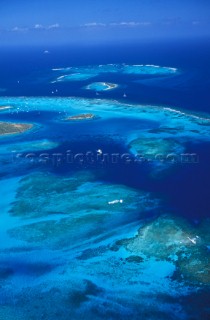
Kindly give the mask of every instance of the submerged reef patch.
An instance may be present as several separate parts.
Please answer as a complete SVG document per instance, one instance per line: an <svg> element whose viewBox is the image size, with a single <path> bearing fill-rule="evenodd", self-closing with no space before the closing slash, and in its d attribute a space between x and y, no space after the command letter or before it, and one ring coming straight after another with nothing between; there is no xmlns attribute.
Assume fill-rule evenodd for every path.
<svg viewBox="0 0 210 320"><path fill-rule="evenodd" d="M51 69L55 72L59 74L59 75L56 79L52 81L52 83L64 81L84 81L102 74L116 74L116 73L124 75L135 75L139 76L144 75L161 76L165 76L177 74L178 70L176 68L156 66L157 65L137 65L115 64L109 64L105 65L97 65L93 66L93 65L82 67L84 66L78 67L71 67L55 69Z"/></svg>
<svg viewBox="0 0 210 320"><path fill-rule="evenodd" d="M61 243L68 245L73 241L80 238L81 242L90 237L103 235L109 224L118 225L121 221L130 219L137 214L144 213L158 209L159 201L151 196L149 193L137 191L122 185L115 185L94 181L93 177L87 172L82 172L69 177L63 178L48 174L33 174L23 179L20 184L15 201L10 212L11 215L27 220L27 224L8 231L11 236L21 240L38 243ZM124 199L120 202L114 202L115 199Z"/></svg>
<svg viewBox="0 0 210 320"><path fill-rule="evenodd" d="M93 77L95 75L91 73L79 73L81 72L75 73L73 71L73 73L61 76L60 76L54 81L51 82L54 83L58 82L73 81L84 81L89 79Z"/></svg>
<svg viewBox="0 0 210 320"><path fill-rule="evenodd" d="M174 139L170 139L146 138L142 137L143 138L136 139L130 142L129 146L131 150L135 153L137 153L146 157L150 160L155 160L155 156L160 154L167 155L173 153L181 152L185 150L184 149L181 144L177 143Z"/></svg>
<svg viewBox="0 0 210 320"><path fill-rule="evenodd" d="M22 142L16 143L18 142L2 145L0 147L0 153L2 154L9 153L14 152L12 153L21 152L26 152L24 153L31 151L33 152L45 150L49 150L55 148L59 145L57 142L51 141L47 139L43 139L41 140L34 140L27 142Z"/></svg>
<svg viewBox="0 0 210 320"><path fill-rule="evenodd" d="M134 140L130 142L129 147L130 151L135 155L138 155L138 158L143 162L149 162L152 168L150 176L157 177L164 173L178 162L184 161L184 153L185 149L183 144L177 139L177 142L175 139L152 137L150 138L142 137ZM194 159L191 155L192 160L196 161L196 157L194 155ZM188 159L190 162L190 158L188 155Z"/></svg>
<svg viewBox="0 0 210 320"><path fill-rule="evenodd" d="M151 257L160 260L172 261L176 265L177 270L174 276L181 281L191 281L197 284L210 285L209 269L210 257L207 251L207 245L210 241L209 233L203 231L204 224L198 227L191 227L184 219L167 215L162 215L160 217L140 228L137 235L133 238L124 240L117 242L119 246L123 245L132 255L131 257L138 254L142 255L147 259ZM210 221L208 220L203 223L209 225Z"/></svg>

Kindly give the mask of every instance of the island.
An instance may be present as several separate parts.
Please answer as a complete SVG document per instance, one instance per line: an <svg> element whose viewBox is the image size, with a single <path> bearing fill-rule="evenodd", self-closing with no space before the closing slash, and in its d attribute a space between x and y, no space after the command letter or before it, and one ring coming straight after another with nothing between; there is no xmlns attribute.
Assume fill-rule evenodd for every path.
<svg viewBox="0 0 210 320"><path fill-rule="evenodd" d="M24 123L14 123L4 122L0 122L0 136L6 135L17 134L24 133L24 132L29 130L32 129L33 125L32 124Z"/></svg>
<svg viewBox="0 0 210 320"><path fill-rule="evenodd" d="M93 90L97 92L104 91L112 90L117 88L118 86L117 84L105 82L93 82L95 83L89 84L86 88L86 89L91 90Z"/></svg>
<svg viewBox="0 0 210 320"><path fill-rule="evenodd" d="M71 116L65 119L68 121L83 120L87 120L94 119L97 117L93 114L90 113L86 114L81 114L73 116Z"/></svg>

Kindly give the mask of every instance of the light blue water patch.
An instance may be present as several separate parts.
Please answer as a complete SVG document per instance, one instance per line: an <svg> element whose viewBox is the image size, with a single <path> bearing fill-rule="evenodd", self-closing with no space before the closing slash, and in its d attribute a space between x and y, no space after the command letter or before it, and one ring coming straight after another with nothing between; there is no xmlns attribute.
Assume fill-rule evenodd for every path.
<svg viewBox="0 0 210 320"><path fill-rule="evenodd" d="M141 75L166 75L175 74L179 71L175 68L168 67L164 67L153 65L124 65L122 69L122 72L126 74Z"/></svg>
<svg viewBox="0 0 210 320"><path fill-rule="evenodd" d="M121 71L122 66L117 64L108 64L104 65L91 65L87 66L71 67L57 69L53 69L53 71L60 73L66 72L71 73L81 73L86 74L84 73L90 74L97 75L101 73L116 73Z"/></svg>
<svg viewBox="0 0 210 320"><path fill-rule="evenodd" d="M90 65L86 67L72 67L57 69L53 69L53 71L61 73L65 72L69 72L73 73L76 72L96 74L107 73L119 73L140 74L173 74L178 72L177 68L168 67L153 65L138 65L116 64L108 64L106 65Z"/></svg>
<svg viewBox="0 0 210 320"><path fill-rule="evenodd" d="M82 81L103 74L116 74L139 75L156 75L158 76L173 75L178 73L178 70L175 68L158 66L154 65L137 65L115 64L109 64L105 65L94 65L96 66L91 65L86 67L72 67L56 69L52 70L60 75L52 82L69 81Z"/></svg>
<svg viewBox="0 0 210 320"><path fill-rule="evenodd" d="M73 74L69 74L58 77L57 80L52 82L52 83L57 82L74 81L84 81L89 79L92 78L97 75L96 73L96 75L91 73L71 73Z"/></svg>
<svg viewBox="0 0 210 320"><path fill-rule="evenodd" d="M20 179L18 176L17 178L13 178L2 180L0 180L0 186L1 202L0 221L1 219L0 228L0 232L1 238L0 245L0 249L14 246L14 241L9 236L7 232L9 226L10 227L14 227L18 226L20 222L19 219L13 218L11 217L9 213L11 206L11 205L15 199L16 193ZM16 242L19 243L19 241Z"/></svg>

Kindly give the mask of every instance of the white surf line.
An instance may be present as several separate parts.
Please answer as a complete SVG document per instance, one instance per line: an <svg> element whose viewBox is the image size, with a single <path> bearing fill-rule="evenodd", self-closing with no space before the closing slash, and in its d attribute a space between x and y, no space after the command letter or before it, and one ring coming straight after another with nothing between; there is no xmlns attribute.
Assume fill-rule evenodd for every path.
<svg viewBox="0 0 210 320"><path fill-rule="evenodd" d="M188 113L186 113L182 111L168 107L163 107L163 109L168 111L180 114L186 116L201 120L208 121L210 121L210 118L199 117L199 116Z"/></svg>

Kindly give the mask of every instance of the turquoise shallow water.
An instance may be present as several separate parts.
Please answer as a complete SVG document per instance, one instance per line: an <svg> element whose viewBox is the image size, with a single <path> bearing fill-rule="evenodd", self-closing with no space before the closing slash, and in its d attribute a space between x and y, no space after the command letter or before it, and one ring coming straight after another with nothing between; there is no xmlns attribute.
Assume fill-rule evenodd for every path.
<svg viewBox="0 0 210 320"><path fill-rule="evenodd" d="M200 318L208 316L207 301L209 282L209 219L208 203L203 203L209 189L207 171L203 171L208 161L207 155L210 142L210 115L181 109L170 105L166 106L136 103L123 99L72 97L8 97L0 97L0 106L10 107L0 111L0 122L32 123L35 128L22 134L0 137L0 187L1 199L0 253L1 257L0 274L0 319L79 319L140 319L181 319ZM153 75L159 73L172 77L178 70L153 66L104 65L99 67L76 67L70 70L78 75L71 81L88 80L91 84L93 74L106 73L142 74ZM49 73L69 73L69 67ZM202 195L194 197L204 181ZM77 115L85 119L70 120ZM91 73L91 80L84 76ZM48 75L44 81L52 80Z"/></svg>
<svg viewBox="0 0 210 320"><path fill-rule="evenodd" d="M116 64L107 64L105 65L99 65L83 67L78 67L56 68L52 70L59 75L53 82L60 81L82 81L92 78L96 77L101 74L115 74L138 75L148 75L167 76L172 74L175 75L179 72L176 68L164 67L153 65L138 65Z"/></svg>

